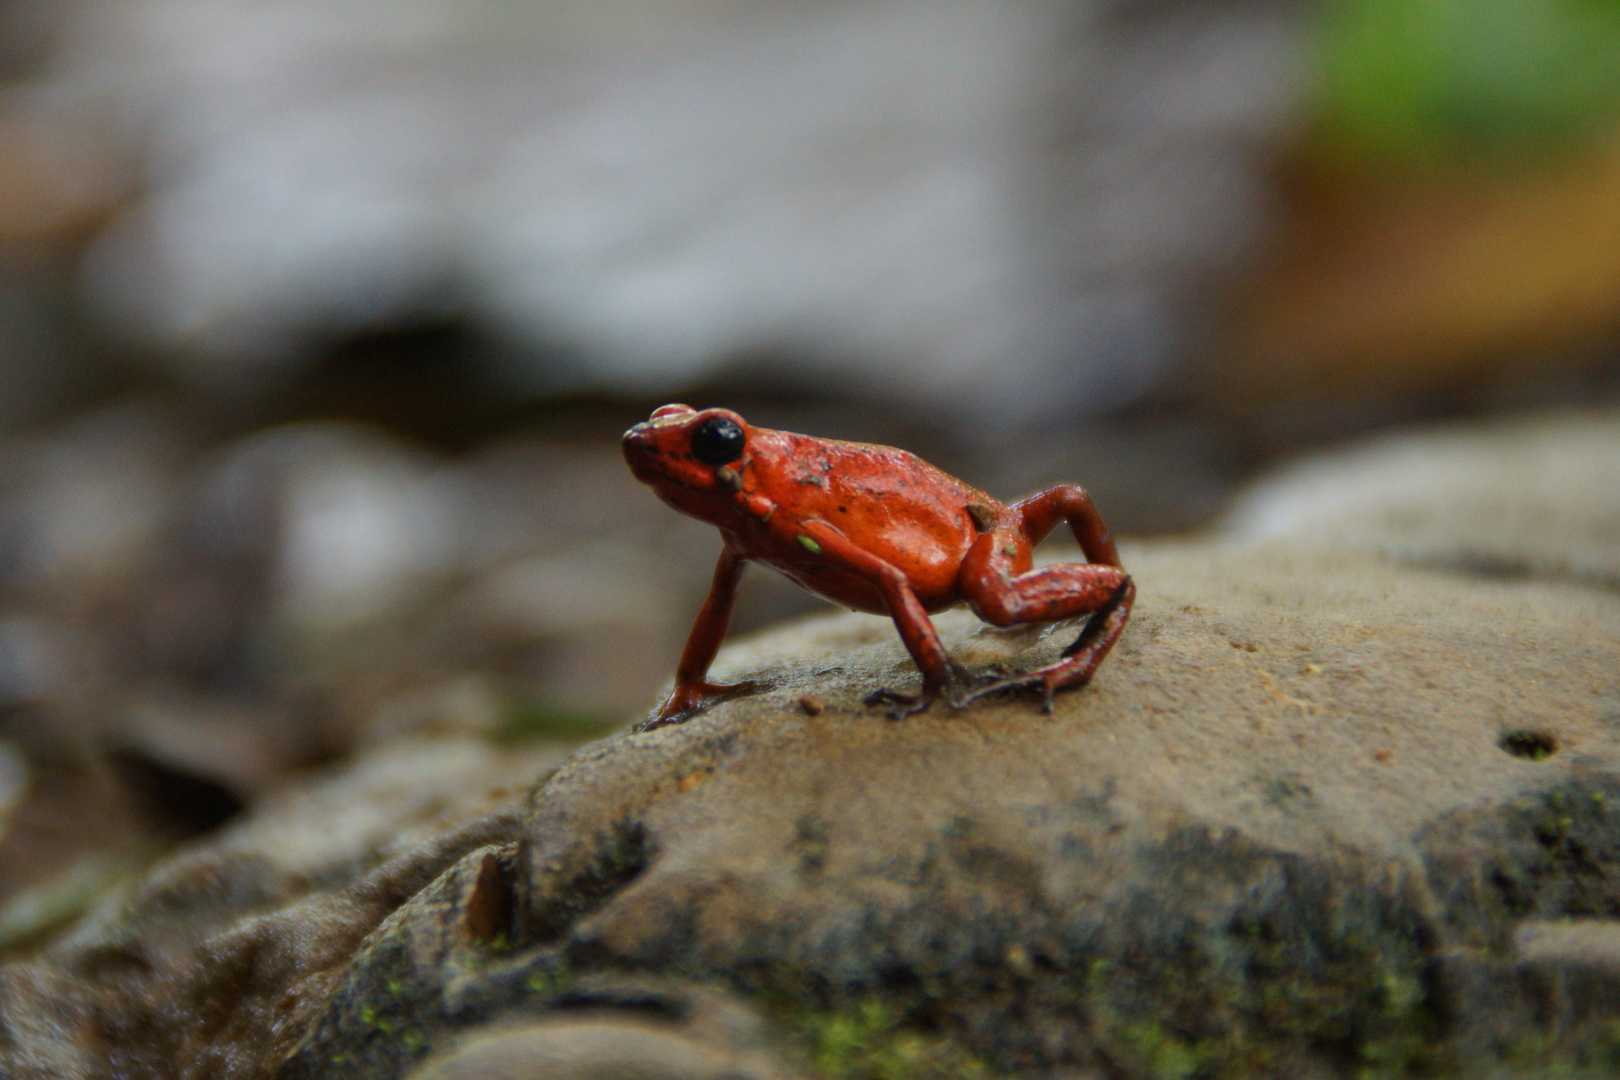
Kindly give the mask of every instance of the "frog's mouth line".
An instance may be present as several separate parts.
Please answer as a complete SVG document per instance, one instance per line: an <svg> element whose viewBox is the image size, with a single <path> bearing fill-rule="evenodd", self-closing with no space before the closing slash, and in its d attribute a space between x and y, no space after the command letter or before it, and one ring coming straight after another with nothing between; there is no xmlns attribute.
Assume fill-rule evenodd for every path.
<svg viewBox="0 0 1620 1080"><path fill-rule="evenodd" d="M667 459L661 455L644 451L638 448L632 453L627 453L626 457L632 473L638 481L651 486L667 485L698 493L710 491L720 486L714 480L706 483L690 481L673 470L668 470L658 467Z"/></svg>
<svg viewBox="0 0 1620 1080"><path fill-rule="evenodd" d="M746 464L746 459L713 468L710 476L694 480L683 474L684 470L667 466L677 463L680 459L661 451L643 437L635 439L636 429L626 433L623 443L623 452L632 473L638 481L649 485L666 484L698 493L718 491L729 492L740 489L740 468ZM739 478L736 487L729 483L721 472L726 471Z"/></svg>

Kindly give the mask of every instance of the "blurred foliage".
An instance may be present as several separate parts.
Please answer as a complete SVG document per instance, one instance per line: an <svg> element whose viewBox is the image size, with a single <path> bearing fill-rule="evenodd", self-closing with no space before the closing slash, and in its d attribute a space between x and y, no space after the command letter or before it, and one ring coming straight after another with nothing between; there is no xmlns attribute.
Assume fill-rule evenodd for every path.
<svg viewBox="0 0 1620 1080"><path fill-rule="evenodd" d="M1320 40L1320 116L1325 139L1333 151L1375 161L1504 158L1552 152L1613 129L1620 116L1620 0L1340 0L1328 7Z"/></svg>
<svg viewBox="0 0 1620 1080"><path fill-rule="evenodd" d="M495 736L497 741L518 742L530 740L552 740L566 742L581 742L602 737L617 729L620 719L571 704L544 698L520 695L507 703L501 713Z"/></svg>

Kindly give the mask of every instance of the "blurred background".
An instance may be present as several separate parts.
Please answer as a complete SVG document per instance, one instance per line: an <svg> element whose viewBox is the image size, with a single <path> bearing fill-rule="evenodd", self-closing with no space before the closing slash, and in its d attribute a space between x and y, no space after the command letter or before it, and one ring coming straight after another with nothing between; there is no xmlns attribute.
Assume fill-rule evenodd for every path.
<svg viewBox="0 0 1620 1080"><path fill-rule="evenodd" d="M662 402L731 405L757 424L905 446L1004 498L1065 479L1088 486L1116 531L1141 537L1203 528L1263 465L1382 425L1620 399L1620 0L296 0L11 0L0 12L0 950L26 947L132 865L227 820L299 773L405 735L458 732L483 738L578 740L608 732L653 704L704 593L719 541L633 483L617 454L618 433ZM817 608L819 602L757 570L746 582L737 629Z"/></svg>

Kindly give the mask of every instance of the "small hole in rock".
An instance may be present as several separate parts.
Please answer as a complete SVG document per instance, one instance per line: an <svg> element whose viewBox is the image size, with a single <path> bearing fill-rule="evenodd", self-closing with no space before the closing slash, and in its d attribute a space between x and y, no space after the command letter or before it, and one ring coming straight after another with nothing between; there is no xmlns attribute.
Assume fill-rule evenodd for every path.
<svg viewBox="0 0 1620 1080"><path fill-rule="evenodd" d="M1503 734L1498 743L1500 748L1511 755L1533 761L1540 761L1550 757L1558 751L1559 745L1556 736L1549 732L1525 730L1516 730Z"/></svg>
<svg viewBox="0 0 1620 1080"><path fill-rule="evenodd" d="M513 922L514 892L509 869L498 854L492 852L484 855L476 879L466 900L463 915L465 928L471 939L488 944L509 940Z"/></svg>

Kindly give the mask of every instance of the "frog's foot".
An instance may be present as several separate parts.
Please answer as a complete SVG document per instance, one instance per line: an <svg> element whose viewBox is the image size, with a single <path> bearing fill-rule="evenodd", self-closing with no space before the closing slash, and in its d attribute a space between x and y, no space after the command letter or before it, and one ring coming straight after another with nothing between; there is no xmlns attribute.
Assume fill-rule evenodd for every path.
<svg viewBox="0 0 1620 1080"><path fill-rule="evenodd" d="M1107 602L1092 613L1074 642L1065 649L1057 661L1027 672L996 677L972 690L959 704L964 706L981 697L999 693L1039 689L1043 700L1043 713L1053 712L1055 694L1059 689L1078 688L1087 685L1123 629L1136 591L1132 582L1126 577Z"/></svg>
<svg viewBox="0 0 1620 1080"><path fill-rule="evenodd" d="M1032 690L1039 690L1042 696L1042 712L1048 714L1054 712L1054 696L1058 690L1083 687L1088 684L1112 643L1112 639L1103 639L1094 619L1054 663L1022 673L997 673L981 676L979 684L956 703L959 709L980 698L998 694Z"/></svg>
<svg viewBox="0 0 1620 1080"><path fill-rule="evenodd" d="M1090 678L1073 679L1072 664L1063 663L1025 673L992 677L953 703L960 709L981 698L998 694L1040 689L1043 699L1042 712L1049 714L1054 710L1054 695L1058 689L1084 685Z"/></svg>
<svg viewBox="0 0 1620 1080"><path fill-rule="evenodd" d="M869 693L863 700L866 705L875 706L888 704L898 706L888 713L891 720L900 720L929 708L937 695L926 691L920 694L904 694L888 688L880 688Z"/></svg>
<svg viewBox="0 0 1620 1080"><path fill-rule="evenodd" d="M688 721L715 704L760 690L761 685L750 680L735 684L727 685L700 682L676 687L657 711L632 728L632 733L641 733Z"/></svg>
<svg viewBox="0 0 1620 1080"><path fill-rule="evenodd" d="M972 676L964 667L952 661L945 677L936 683L926 678L921 693L916 695L904 694L888 688L881 688L870 693L864 699L864 703L870 706L889 704L898 706L888 714L892 720L900 720L919 712L925 711L944 692L945 699L954 708L960 708L959 702L949 692L964 687L974 685L981 677Z"/></svg>

